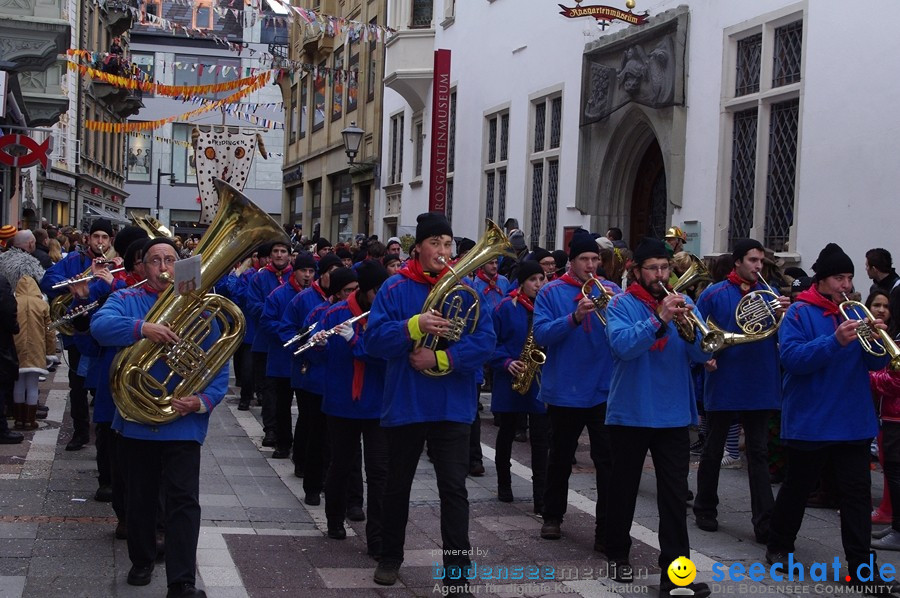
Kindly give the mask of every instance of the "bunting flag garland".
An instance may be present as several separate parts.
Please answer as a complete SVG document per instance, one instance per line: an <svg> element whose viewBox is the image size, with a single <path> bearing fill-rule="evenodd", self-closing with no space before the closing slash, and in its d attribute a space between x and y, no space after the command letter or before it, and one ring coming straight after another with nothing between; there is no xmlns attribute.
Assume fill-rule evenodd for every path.
<svg viewBox="0 0 900 598"><path fill-rule="evenodd" d="M258 83L263 80L268 81L273 71L267 71L251 76L215 84L178 86L142 81L111 74L69 61L68 66L69 70L78 70L81 75L88 76L114 86L127 89L140 89L144 91L171 97L185 97L195 95L205 95L233 90Z"/></svg>
<svg viewBox="0 0 900 598"><path fill-rule="evenodd" d="M165 144L173 144L188 149L192 148L192 143L189 141L179 140L168 137L154 135L138 132L126 133L131 137L152 140L155 142ZM268 152L268 156L283 157L283 153L275 152Z"/></svg>
<svg viewBox="0 0 900 598"><path fill-rule="evenodd" d="M116 123L88 120L84 121L85 129L110 133L152 130L169 123L177 121L187 121L191 118L210 111L218 109L228 104L235 103L247 95L262 88L268 81L271 72L267 72L257 78L257 81L225 98L211 102L183 114L152 121Z"/></svg>

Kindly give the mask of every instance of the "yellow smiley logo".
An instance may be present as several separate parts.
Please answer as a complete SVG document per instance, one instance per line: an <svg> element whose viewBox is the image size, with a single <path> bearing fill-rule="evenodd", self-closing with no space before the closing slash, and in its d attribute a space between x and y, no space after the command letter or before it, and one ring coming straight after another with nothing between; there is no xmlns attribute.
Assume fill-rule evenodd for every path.
<svg viewBox="0 0 900 598"><path fill-rule="evenodd" d="M671 582L678 586L686 586L693 582L696 577L697 571L695 566L691 560L683 556L674 560L667 569L668 576Z"/></svg>

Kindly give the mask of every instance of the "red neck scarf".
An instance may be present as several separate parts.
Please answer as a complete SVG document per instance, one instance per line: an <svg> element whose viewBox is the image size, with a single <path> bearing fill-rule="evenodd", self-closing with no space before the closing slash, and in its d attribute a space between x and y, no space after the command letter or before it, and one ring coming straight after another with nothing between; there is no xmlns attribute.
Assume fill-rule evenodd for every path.
<svg viewBox="0 0 900 598"><path fill-rule="evenodd" d="M327 300L328 299L327 295L321 287L318 282L319 281L313 281L311 285L312 288L318 293L319 293L323 300Z"/></svg>
<svg viewBox="0 0 900 598"><path fill-rule="evenodd" d="M276 277L279 285L284 284L284 276L290 275L292 271L292 266L289 264L281 271L278 270L270 263L266 265L265 269L273 273Z"/></svg>
<svg viewBox="0 0 900 598"><path fill-rule="evenodd" d="M288 281L293 289L294 289L295 293L298 293L303 290L303 286L302 288L300 284L295 277L291 276L290 276L288 280Z"/></svg>
<svg viewBox="0 0 900 598"><path fill-rule="evenodd" d="M797 301L802 301L824 309L823 316L828 317L838 315L840 312L838 306L830 299L821 294L818 290L815 285L800 293L797 297Z"/></svg>
<svg viewBox="0 0 900 598"><path fill-rule="evenodd" d="M404 267L399 270L400 274L414 281L426 284L433 287L448 269L446 267L442 272L435 274L424 271L419 260L408 260Z"/></svg>
<svg viewBox="0 0 900 598"><path fill-rule="evenodd" d="M742 278L737 274L736 270L732 270L727 276L727 280L736 286L741 292L742 296L748 294L757 283L754 281L749 281Z"/></svg>
<svg viewBox="0 0 900 598"><path fill-rule="evenodd" d="M477 272L477 277L488 285L484 288L483 293L486 295L493 291L497 292L502 298L502 291L497 285L499 278L499 273L492 278L488 277L481 268Z"/></svg>
<svg viewBox="0 0 900 598"><path fill-rule="evenodd" d="M567 272L558 278L567 284L574 286L580 289L583 288L584 283L573 276L568 272ZM584 296L580 291L574 298L574 302L579 302Z"/></svg>
<svg viewBox="0 0 900 598"><path fill-rule="evenodd" d="M534 309L534 305L533 300L528 297L524 292L521 292L521 288L517 288L509 293L509 296L520 305L524 307L529 313L533 313Z"/></svg>
<svg viewBox="0 0 900 598"><path fill-rule="evenodd" d="M354 358L353 363L352 396L353 401L360 401L364 382L365 362ZM353 317L361 315L364 311L357 301L357 293L353 293L348 297L347 302L348 306ZM356 323L364 330L367 322L367 318L363 318Z"/></svg>
<svg viewBox="0 0 900 598"><path fill-rule="evenodd" d="M625 292L634 296L643 303L656 315L659 303L659 301L654 297L638 282L634 282L628 286Z"/></svg>

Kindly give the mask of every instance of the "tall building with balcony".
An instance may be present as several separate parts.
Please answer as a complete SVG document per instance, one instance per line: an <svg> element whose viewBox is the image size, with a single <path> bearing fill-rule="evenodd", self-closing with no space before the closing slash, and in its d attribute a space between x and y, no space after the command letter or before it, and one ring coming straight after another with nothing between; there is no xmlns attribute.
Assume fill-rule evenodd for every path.
<svg viewBox="0 0 900 598"><path fill-rule="evenodd" d="M309 236L321 235L333 243L350 240L354 233L380 233L374 224L372 207L379 183L380 150L382 146L383 44L379 41L354 35L332 37L316 30L293 24L290 31L289 64L309 64L309 69L295 69L281 81L286 113L284 176L284 220L302 224L303 233ZM303 0L297 5L324 14L367 24L385 26L386 0ZM349 165L341 134L353 122L365 132L353 164Z"/></svg>
<svg viewBox="0 0 900 598"><path fill-rule="evenodd" d="M0 92L0 129L3 134L17 133L29 136L41 145L52 132L45 128L55 124L68 109L70 104L62 88L65 71L64 55L72 34L66 0L48 0L43 2L4 2L0 8L0 75L4 83ZM45 174L43 166L24 168L0 164L0 222L33 226L39 221L43 207L39 185ZM46 174L50 176L51 167L49 163Z"/></svg>
<svg viewBox="0 0 900 598"><path fill-rule="evenodd" d="M248 173L243 192L260 207L277 218L281 211L282 189L283 114L281 92L273 77L268 85L246 96L227 110L215 110L187 119L181 118L153 129L126 136L123 155L126 162L128 201L127 214L153 215L182 237L201 233L206 227L198 222L201 209L194 152L190 146L192 129L211 130L259 134L269 155L265 160L258 150ZM198 0L187 4L168 0L149 0L140 5L145 22L134 25L131 35L130 58L149 80L169 85L205 85L227 82L271 69L271 51L287 44L287 19L266 6L262 12L242 2ZM145 92L141 110L130 117L129 122L154 121L186 113L207 103L234 94L233 90L211 94L188 102L166 96ZM151 26L154 16L188 29L173 31Z"/></svg>

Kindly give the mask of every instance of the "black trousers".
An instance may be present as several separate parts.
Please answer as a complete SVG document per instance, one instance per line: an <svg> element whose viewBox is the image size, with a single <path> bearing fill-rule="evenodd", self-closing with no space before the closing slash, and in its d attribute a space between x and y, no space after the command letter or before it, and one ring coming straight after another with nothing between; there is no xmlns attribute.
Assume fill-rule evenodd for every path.
<svg viewBox="0 0 900 598"><path fill-rule="evenodd" d="M869 441L851 443L833 443L814 450L805 450L790 446L786 446L787 462L786 477L776 499L770 526L769 551L794 552L796 537L804 517L807 499L818 481L826 459L832 458L837 479L841 526L841 536L846 559L853 572L860 563L868 562L870 552L871 516L871 483Z"/></svg>
<svg viewBox="0 0 900 598"><path fill-rule="evenodd" d="M13 397L14 380L11 379L0 380L0 434L6 434L9 430L8 424L6 416L7 410L7 403L11 404L13 402L12 395Z"/></svg>
<svg viewBox="0 0 900 598"><path fill-rule="evenodd" d="M543 518L562 521L567 509L568 482L572 469L572 462L582 430L587 427L590 440L590 454L596 470L596 486L598 490L598 498L596 508L595 536L597 540L604 538L607 518L606 490L609 486L612 463L608 428L605 424L606 403L587 408L563 407L548 405L548 416L550 429L549 452L547 471L547 484L544 500Z"/></svg>
<svg viewBox="0 0 900 598"><path fill-rule="evenodd" d="M883 466L885 481L889 489L892 509L894 513L892 523L893 529L900 531L900 422L888 421L882 421L882 449L884 456Z"/></svg>
<svg viewBox="0 0 900 598"><path fill-rule="evenodd" d="M754 530L757 536L762 536L768 533L770 519L774 501L769 478L767 444L769 411L765 410L755 411L707 411L705 416L708 426L708 434L700 461L697 479L697 492L693 508L694 513L699 516L717 517L717 507L719 501L717 492L722 459L729 429L735 418L739 415L745 432L752 520Z"/></svg>
<svg viewBox="0 0 900 598"><path fill-rule="evenodd" d="M276 410L277 397L272 380L266 375L267 353L253 352L254 373L256 390L260 395L262 399L262 411L261 411L264 433L275 432L276 428L275 414Z"/></svg>
<svg viewBox="0 0 900 598"><path fill-rule="evenodd" d="M127 467L125 449L122 436L116 430L110 430L108 442L111 465L111 482L113 494L112 507L120 522L127 523L126 519L127 513Z"/></svg>
<svg viewBox="0 0 900 598"><path fill-rule="evenodd" d="M306 494L317 494L323 492L324 486L325 472L328 466L329 452L327 445L327 420L321 410L322 396L302 389L299 391L300 397L300 408L299 419L305 420L305 432L303 440L304 477L303 487Z"/></svg>
<svg viewBox="0 0 900 598"><path fill-rule="evenodd" d="M127 513L129 558L134 566L149 566L156 558L156 527L160 484L164 487L166 499L165 517L166 545L165 559L168 584L188 582L195 583L196 556L201 516L199 501L200 444L192 441L152 441L123 438L128 472L128 506Z"/></svg>
<svg viewBox="0 0 900 598"><path fill-rule="evenodd" d="M255 387L253 354L249 343L242 343L235 355L235 367L237 383L240 388L240 402L244 404L249 405L254 397L254 391Z"/></svg>
<svg viewBox="0 0 900 598"><path fill-rule="evenodd" d="M441 531L443 548L446 552L443 560L444 566L469 566L470 560L466 553L453 554L449 551L469 551L469 507L466 483L469 466L469 424L443 421L422 423L384 428L388 444L388 476L383 505L383 536L382 562L399 565L403 561L406 528L408 520L410 490L424 444L427 440L436 475L441 507Z"/></svg>
<svg viewBox="0 0 900 598"><path fill-rule="evenodd" d="M112 436L111 422L99 422L94 425L95 436L96 458L98 473L98 485L101 487L112 485L113 456L111 448L111 434Z"/></svg>
<svg viewBox="0 0 900 598"><path fill-rule="evenodd" d="M620 426L609 426L613 455L612 478L615 482L615 487L608 486L608 509L605 548L608 559L627 562L632 542L630 532L646 454L650 451L657 480L657 503L660 520L658 533L660 547L659 566L664 569L680 556L691 556L686 519L686 498L688 494L688 475L690 456L689 431L687 427L671 428L655 428Z"/></svg>
<svg viewBox="0 0 900 598"><path fill-rule="evenodd" d="M288 450L292 447L293 441L291 408L293 401L294 393L290 383L290 378L270 377L268 381L276 397L275 421L276 445L279 450Z"/></svg>
<svg viewBox="0 0 900 598"><path fill-rule="evenodd" d="M481 437L481 423L480 412L476 410L475 417L470 427L469 442L469 460L470 464L483 464L483 454L480 441Z"/></svg>
<svg viewBox="0 0 900 598"><path fill-rule="evenodd" d="M329 442L331 450L331 457L325 483L326 515L329 525L342 525L349 504L348 495L354 477L352 473L360 455L360 440L362 440L368 493L368 503L366 525L366 539L369 553L376 555L381 554L382 544L382 512L383 498L387 477L388 455L386 439L378 419L355 419L327 416Z"/></svg>
<svg viewBox="0 0 900 598"><path fill-rule="evenodd" d="M69 367L68 377L70 389L70 414L73 421L74 432L73 437L79 437L89 440L90 436L90 420L87 390L84 385L85 379L77 374L81 354L74 344L67 348Z"/></svg>
<svg viewBox="0 0 900 598"><path fill-rule="evenodd" d="M495 414L499 422L499 428L496 439L496 465L498 480L498 484L511 482L511 454L515 435L521 423L523 415L531 419L531 432L530 436L533 495L535 506L543 506L544 497L547 483L547 471L549 444L549 423L547 414L530 414L514 412L499 412Z"/></svg>

